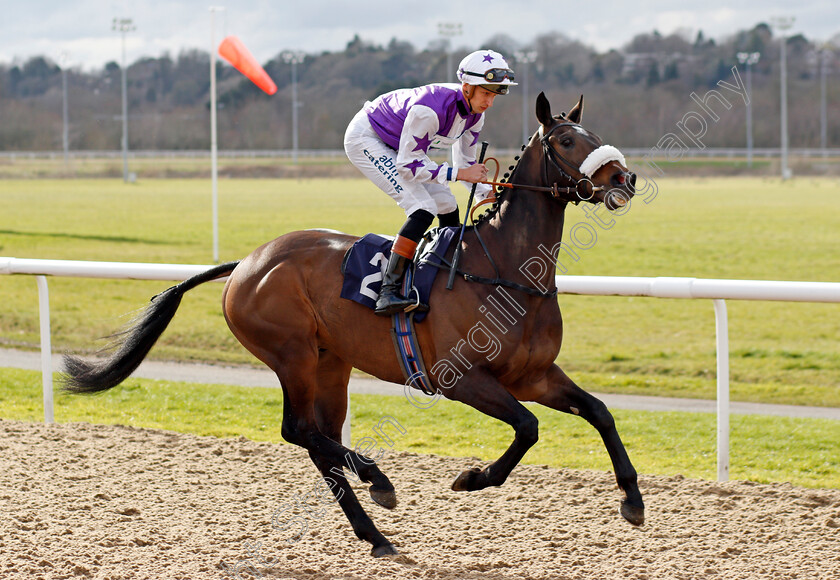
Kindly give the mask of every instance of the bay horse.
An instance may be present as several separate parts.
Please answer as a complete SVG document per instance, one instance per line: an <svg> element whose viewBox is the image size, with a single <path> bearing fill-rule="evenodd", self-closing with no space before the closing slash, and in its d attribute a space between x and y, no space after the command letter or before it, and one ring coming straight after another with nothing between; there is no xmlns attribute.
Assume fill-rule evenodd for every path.
<svg viewBox="0 0 840 580"><path fill-rule="evenodd" d="M522 267L544 247L557 259L567 204L582 202L624 205L634 193L635 176L619 160L608 161L587 178L579 171L582 162L603 144L600 138L582 127L583 96L567 115L552 116L549 100L541 93L536 100L536 116L541 126L524 148L493 208L464 234L460 264L470 283L460 278L451 291L444 288L447 276L437 276L432 291L432 307L425 321L416 325L417 339L424 361L431 362L457 355L460 366L432 365L429 380L442 396L468 405L513 427L514 440L500 458L482 469L474 468L460 473L451 487L457 491L474 491L503 484L528 449L538 441L538 419L520 402L532 401L563 412L581 416L598 430L613 464L617 484L624 493L619 512L634 526L644 523L644 506L634 470L606 405L577 386L555 363L561 346L562 322L551 263L537 275ZM396 548L374 525L348 483L344 469L352 470L368 487L373 501L389 510L397 505L394 486L373 460L341 444L341 429L346 416L348 380L354 367L388 382L402 383L404 379L390 336L391 320L375 315L371 309L340 297L342 258L358 238L326 229L290 232L260 247L241 261L223 264L191 278L157 295L108 358L97 362L66 356L65 390L88 394L115 387L136 369L175 314L184 293L207 281L229 275L222 296L224 315L232 333L251 353L276 373L284 394L282 438L307 450L360 539L371 543L373 557L397 554ZM498 316L493 353L466 340L484 311L485 332L492 331L485 305L501 284L517 305L518 320L503 327Z"/></svg>

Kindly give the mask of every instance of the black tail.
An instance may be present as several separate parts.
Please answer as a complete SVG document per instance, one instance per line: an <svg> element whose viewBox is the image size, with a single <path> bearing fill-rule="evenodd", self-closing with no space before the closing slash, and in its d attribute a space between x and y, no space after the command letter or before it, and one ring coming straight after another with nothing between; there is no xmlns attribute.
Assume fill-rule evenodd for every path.
<svg viewBox="0 0 840 580"><path fill-rule="evenodd" d="M228 274L238 265L239 261L222 264L190 278L152 298L151 304L133 321L124 330L113 335L114 343L108 350L113 350L112 354L102 361L88 361L78 357L68 355L64 357L65 374L62 380L64 390L73 393L93 393L107 390L116 386L126 379L142 362L174 316L179 306L184 293L205 282L219 278Z"/></svg>

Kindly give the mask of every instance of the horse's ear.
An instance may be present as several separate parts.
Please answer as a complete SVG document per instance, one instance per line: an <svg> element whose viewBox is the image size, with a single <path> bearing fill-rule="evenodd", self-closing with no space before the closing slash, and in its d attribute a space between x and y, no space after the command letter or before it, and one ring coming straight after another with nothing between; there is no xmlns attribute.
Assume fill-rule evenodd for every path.
<svg viewBox="0 0 840 580"><path fill-rule="evenodd" d="M538 120L542 125L547 126L553 122L553 117L552 119L550 104L544 92L540 92L536 100L536 115Z"/></svg>
<svg viewBox="0 0 840 580"><path fill-rule="evenodd" d="M577 104L571 110L568 115L568 120L574 123L580 124L582 116L584 105L584 99L582 94Z"/></svg>

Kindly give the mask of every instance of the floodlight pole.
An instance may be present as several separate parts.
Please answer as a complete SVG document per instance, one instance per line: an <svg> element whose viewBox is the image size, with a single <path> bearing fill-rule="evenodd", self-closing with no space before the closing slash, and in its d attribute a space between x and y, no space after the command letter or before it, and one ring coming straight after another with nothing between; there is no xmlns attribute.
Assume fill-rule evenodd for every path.
<svg viewBox="0 0 840 580"><path fill-rule="evenodd" d="M282 56L284 62L291 64L292 105L292 156L294 165L298 163L298 137L299 133L298 126L298 111L299 107L298 98L297 65L303 62L305 56L302 52L294 51L283 51Z"/></svg>
<svg viewBox="0 0 840 580"><path fill-rule="evenodd" d="M216 58L217 48L215 40L215 12L224 10L224 7L210 6L209 10L211 14L210 57L210 79L211 83L210 92L211 126L211 174L212 198L213 262L218 264L219 260L218 202L218 174L217 151L217 99L216 76Z"/></svg>
<svg viewBox="0 0 840 580"><path fill-rule="evenodd" d="M128 128L127 97L126 55L126 33L136 30L131 18L113 18L112 30L120 32L122 36L122 55L121 76L122 98L122 142L123 174L124 182L129 182L127 157L128 145Z"/></svg>
<svg viewBox="0 0 840 580"><path fill-rule="evenodd" d="M752 99L751 76L751 66L757 63L760 58L760 53L756 52L749 53L745 52L740 52L736 55L740 63L745 65L746 71L747 108L746 127L747 151L747 162L748 168L752 168L753 156L753 142L752 119Z"/></svg>
<svg viewBox="0 0 840 580"><path fill-rule="evenodd" d="M454 74L452 63L452 52L451 39L462 34L462 23L454 22L438 22L438 31L439 35L447 39L446 55L447 69L444 80L451 78L451 75Z"/></svg>
<svg viewBox="0 0 840 580"><path fill-rule="evenodd" d="M820 68L820 88L821 92L820 105L820 141L823 157L827 156L827 106L826 83L826 79L829 51L828 44L822 46Z"/></svg>
<svg viewBox="0 0 840 580"><path fill-rule="evenodd" d="M62 140L65 167L69 162L69 139L68 116L68 101L67 78L67 67L68 53L65 51L61 51L60 59L62 74L62 113L63 123Z"/></svg>
<svg viewBox="0 0 840 580"><path fill-rule="evenodd" d="M786 31L790 29L795 21L795 17L776 17L771 20L772 25L781 32L781 69L780 73L781 99L781 165L782 179L785 180L791 178L791 172L788 166L788 137L787 114L787 91L786 50L787 38Z"/></svg>
<svg viewBox="0 0 840 580"><path fill-rule="evenodd" d="M522 143L527 145L529 136L528 128L530 116L529 100L528 99L529 85L528 70L530 64L535 62L537 55L537 51L517 51L514 55L517 65L522 64L522 104Z"/></svg>
<svg viewBox="0 0 840 580"><path fill-rule="evenodd" d="M452 58L452 44L451 39L462 34L463 27L461 22L438 22L438 34L446 39L446 65L447 69L443 78L445 83L454 73L457 80L457 74L453 71ZM454 167L454 147L449 154L450 164Z"/></svg>

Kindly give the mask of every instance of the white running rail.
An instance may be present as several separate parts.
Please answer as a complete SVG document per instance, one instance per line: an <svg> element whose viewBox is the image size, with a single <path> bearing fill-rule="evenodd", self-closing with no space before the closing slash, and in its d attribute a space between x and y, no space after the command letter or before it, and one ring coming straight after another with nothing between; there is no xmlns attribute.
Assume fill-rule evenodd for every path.
<svg viewBox="0 0 840 580"><path fill-rule="evenodd" d="M725 300L748 300L840 303L840 283L737 280L659 277L556 276L558 293L569 294L609 296L644 296L648 297L713 300L716 322L717 378L717 477L721 482L729 479L729 365L728 322ZM215 266L209 265L188 265L24 259L0 257L0 274L23 274L36 276L39 298L42 371L45 422L53 422L53 398L49 300L46 276L157 280L184 280ZM349 441L349 422L345 425L343 439Z"/></svg>

